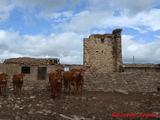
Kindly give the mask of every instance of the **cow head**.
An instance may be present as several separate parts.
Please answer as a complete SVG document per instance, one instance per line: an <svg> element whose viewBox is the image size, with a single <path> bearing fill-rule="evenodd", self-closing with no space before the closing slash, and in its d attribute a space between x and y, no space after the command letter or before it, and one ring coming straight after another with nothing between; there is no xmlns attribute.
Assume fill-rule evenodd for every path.
<svg viewBox="0 0 160 120"><path fill-rule="evenodd" d="M85 70L84 69L80 69L80 75L83 76L84 76L85 72Z"/></svg>
<svg viewBox="0 0 160 120"><path fill-rule="evenodd" d="M75 69L75 68L70 71L73 72L73 76L75 77L80 76L84 76L85 70L83 69Z"/></svg>
<svg viewBox="0 0 160 120"><path fill-rule="evenodd" d="M0 75L1 75L3 79L2 78L2 82L7 82L8 76L6 73L1 73Z"/></svg>
<svg viewBox="0 0 160 120"><path fill-rule="evenodd" d="M64 72L65 71L61 69L57 69L56 72L62 77Z"/></svg>

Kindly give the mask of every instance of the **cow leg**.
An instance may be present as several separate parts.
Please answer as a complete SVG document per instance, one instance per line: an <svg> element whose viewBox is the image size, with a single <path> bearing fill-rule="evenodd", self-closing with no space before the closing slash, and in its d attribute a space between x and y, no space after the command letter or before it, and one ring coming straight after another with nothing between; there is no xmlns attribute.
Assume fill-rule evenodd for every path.
<svg viewBox="0 0 160 120"><path fill-rule="evenodd" d="M7 88L5 84L3 86L3 96L7 96L6 95Z"/></svg>
<svg viewBox="0 0 160 120"><path fill-rule="evenodd" d="M70 95L71 90L71 86L69 81L68 80L66 87L67 93L69 93Z"/></svg>
<svg viewBox="0 0 160 120"><path fill-rule="evenodd" d="M76 86L76 82L74 80L73 83L73 94L74 94L78 93L75 91L77 90Z"/></svg>
<svg viewBox="0 0 160 120"><path fill-rule="evenodd" d="M80 85L79 88L79 92L82 96L82 85Z"/></svg>
<svg viewBox="0 0 160 120"><path fill-rule="evenodd" d="M62 89L62 85L60 85L57 92L58 92L58 93L61 98Z"/></svg>
<svg viewBox="0 0 160 120"><path fill-rule="evenodd" d="M8 92L8 85L9 84L5 83L5 96L7 96Z"/></svg>
<svg viewBox="0 0 160 120"><path fill-rule="evenodd" d="M74 94L75 94L75 84L74 80L72 80L71 85L71 93Z"/></svg>
<svg viewBox="0 0 160 120"><path fill-rule="evenodd" d="M53 95L51 95L54 99L55 97L55 92L53 86L51 88L51 94Z"/></svg>
<svg viewBox="0 0 160 120"><path fill-rule="evenodd" d="M21 96L22 92L22 84L21 82L19 89L19 93Z"/></svg>
<svg viewBox="0 0 160 120"><path fill-rule="evenodd" d="M18 89L18 96L20 96L20 94L21 88L19 84Z"/></svg>
<svg viewBox="0 0 160 120"><path fill-rule="evenodd" d="M58 88L55 88L54 91L54 96L57 97L58 95Z"/></svg>
<svg viewBox="0 0 160 120"><path fill-rule="evenodd" d="M53 95L53 88L50 82L50 86L51 96Z"/></svg>
<svg viewBox="0 0 160 120"><path fill-rule="evenodd" d="M20 89L19 86L17 86L17 94L19 97L19 93Z"/></svg>
<svg viewBox="0 0 160 120"><path fill-rule="evenodd" d="M74 94L77 94L77 87L75 82L74 87L75 85L74 89L74 91L75 89Z"/></svg>
<svg viewBox="0 0 160 120"><path fill-rule="evenodd" d="M4 91L3 88L3 84L1 84L1 95L3 96Z"/></svg>
<svg viewBox="0 0 160 120"><path fill-rule="evenodd" d="M15 95L16 90L16 86L14 82L13 85L13 91Z"/></svg>
<svg viewBox="0 0 160 120"><path fill-rule="evenodd" d="M21 94L21 85L19 88L19 97Z"/></svg>
<svg viewBox="0 0 160 120"><path fill-rule="evenodd" d="M17 93L17 85L15 85L15 96Z"/></svg>
<svg viewBox="0 0 160 120"><path fill-rule="evenodd" d="M17 96L18 92L18 88L16 84L15 86L15 93Z"/></svg>
<svg viewBox="0 0 160 120"><path fill-rule="evenodd" d="M20 96L21 92L21 85L20 82L17 88L18 96Z"/></svg>
<svg viewBox="0 0 160 120"><path fill-rule="evenodd" d="M76 92L78 95L79 91L79 87L77 83L76 85Z"/></svg>
<svg viewBox="0 0 160 120"><path fill-rule="evenodd" d="M64 87L63 90L64 88L64 93L68 93L69 91L69 86L68 81L67 82L65 79L63 83Z"/></svg>
<svg viewBox="0 0 160 120"><path fill-rule="evenodd" d="M69 95L71 95L72 91L71 85L72 86L70 81L68 85Z"/></svg>
<svg viewBox="0 0 160 120"><path fill-rule="evenodd" d="M64 92L67 93L69 92L69 87L67 83L65 83L64 88Z"/></svg>
<svg viewBox="0 0 160 120"><path fill-rule="evenodd" d="M5 96L7 96L7 86L6 84L4 88L5 90Z"/></svg>
<svg viewBox="0 0 160 120"><path fill-rule="evenodd" d="M18 91L19 91L18 89L18 85L15 85L15 89L16 93L15 91L16 95L18 95Z"/></svg>
<svg viewBox="0 0 160 120"><path fill-rule="evenodd" d="M17 92L17 88L15 84L14 86L14 93L16 96Z"/></svg>
<svg viewBox="0 0 160 120"><path fill-rule="evenodd" d="M54 89L54 87L52 93L54 99L56 96L56 94Z"/></svg>
<svg viewBox="0 0 160 120"><path fill-rule="evenodd" d="M2 85L2 96L4 96L4 85Z"/></svg>
<svg viewBox="0 0 160 120"><path fill-rule="evenodd" d="M2 88L0 84L0 95L2 95Z"/></svg>
<svg viewBox="0 0 160 120"><path fill-rule="evenodd" d="M1 89L1 95L4 96L4 88L2 84Z"/></svg>

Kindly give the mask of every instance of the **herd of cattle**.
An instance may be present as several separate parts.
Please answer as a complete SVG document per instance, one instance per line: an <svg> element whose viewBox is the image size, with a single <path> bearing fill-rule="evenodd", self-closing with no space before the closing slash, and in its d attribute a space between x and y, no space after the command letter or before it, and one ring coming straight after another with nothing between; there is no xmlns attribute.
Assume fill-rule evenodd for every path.
<svg viewBox="0 0 160 120"><path fill-rule="evenodd" d="M62 91L63 91L69 94L74 93L82 93L82 90L84 82L84 69L73 69L69 71L65 71L61 69L58 69L54 71L49 73L48 75L49 79L49 82L51 90L52 97L55 97L61 95ZM25 74L19 73L21 74L16 74L12 76L13 90L15 94L20 95L22 90L23 83ZM8 78L9 76L5 73L0 73L0 95L6 95L7 89L7 84Z"/></svg>
<svg viewBox="0 0 160 120"><path fill-rule="evenodd" d="M84 82L84 72L86 72L82 69L73 69L69 71L64 71L60 69L58 69L53 72L49 73L49 81L51 88L52 96L55 97L58 95L60 95L62 91L62 87L64 90L64 92L66 92L70 94L72 93L76 93L81 92L82 94L82 90Z"/></svg>

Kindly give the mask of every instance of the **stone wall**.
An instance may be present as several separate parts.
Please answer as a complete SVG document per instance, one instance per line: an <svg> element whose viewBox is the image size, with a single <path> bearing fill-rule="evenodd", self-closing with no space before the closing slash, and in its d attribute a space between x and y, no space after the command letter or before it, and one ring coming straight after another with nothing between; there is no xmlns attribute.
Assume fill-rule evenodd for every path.
<svg viewBox="0 0 160 120"><path fill-rule="evenodd" d="M83 68L83 66L81 65L71 65L66 64L62 65L51 65L45 66L47 65L32 66L27 65L27 67L30 67L30 72L29 74L25 74L25 76L24 80L31 81L38 80L38 67L45 67L47 68L46 79L44 80L48 80L48 73L49 73L56 70L57 69L64 69L64 67L69 67L69 69L78 68ZM12 80L12 76L15 74L21 73L21 69L23 66L24 65L14 64L0 64L0 72L3 72L9 75L9 80ZM40 79L39 81L41 81Z"/></svg>
<svg viewBox="0 0 160 120"><path fill-rule="evenodd" d="M16 64L0 64L0 72L3 72L9 75L9 80L11 81L12 80L12 76L15 74L21 73L21 67L23 66ZM32 81L34 80L37 80L37 67L36 66L32 66L31 68L30 66L30 74L25 74L25 78L23 79Z"/></svg>
<svg viewBox="0 0 160 120"><path fill-rule="evenodd" d="M160 65L158 64L124 64L122 70L120 71L125 72L160 72Z"/></svg>
<svg viewBox="0 0 160 120"><path fill-rule="evenodd" d="M99 36L90 36L89 39L85 39L84 42L85 46L84 57L84 65L88 67L91 71L94 70L98 72L107 71L107 72L110 71L114 71L114 65L113 54L112 54L113 52L112 47L113 45L112 40L112 36L111 38L105 37L104 41L106 41L102 43L101 40L101 38L99 38L103 36L97 37Z"/></svg>
<svg viewBox="0 0 160 120"><path fill-rule="evenodd" d="M53 65L60 64L60 60L56 58L36 58L24 57L21 57L17 58L10 58L5 60L4 63L5 64L14 64L25 65L29 65L33 66L38 65L36 66L41 65Z"/></svg>
<svg viewBox="0 0 160 120"><path fill-rule="evenodd" d="M21 67L18 65L10 64L4 65L6 64L0 64L0 72L3 72L9 75L9 80L11 80L12 76L17 73L21 73Z"/></svg>
<svg viewBox="0 0 160 120"><path fill-rule="evenodd" d="M119 72L121 73L116 72L115 73L99 74L92 74L86 73L85 78L85 89L89 90L102 91L110 91L119 90L123 90L131 92L152 92L157 91L158 88L160 88L160 76L159 72Z"/></svg>
<svg viewBox="0 0 160 120"><path fill-rule="evenodd" d="M133 70L125 72L116 72L104 73L102 74L94 72L92 73L87 73L86 71L85 78L85 89L88 90L103 91L107 91L122 90L134 92L150 92L157 91L160 86L160 76L159 72L154 72L152 71L148 72L144 72L136 70L133 73ZM0 64L0 72L4 72L8 74L10 77L9 81L10 80L11 81L13 74L21 73L21 66L18 65ZM31 72L30 74L26 74L25 79L25 81L32 81L36 80L37 82L37 72L38 66L32 66L31 68ZM50 66L46 66L47 68L47 72L48 73L55 70L61 68L62 70L64 66L57 65L54 65ZM70 68L83 68L83 66L72 65ZM46 80L44 80L44 83L48 81L48 77L46 77ZM42 82L41 79L40 82ZM46 75L47 76L48 76L47 74Z"/></svg>
<svg viewBox="0 0 160 120"><path fill-rule="evenodd" d="M95 71L101 73L114 72L119 71L119 66L123 65L122 64L122 60L121 45L121 29L115 29L112 34L95 34L88 37L90 38L85 38L84 41L84 66L88 68L87 70L91 71Z"/></svg>

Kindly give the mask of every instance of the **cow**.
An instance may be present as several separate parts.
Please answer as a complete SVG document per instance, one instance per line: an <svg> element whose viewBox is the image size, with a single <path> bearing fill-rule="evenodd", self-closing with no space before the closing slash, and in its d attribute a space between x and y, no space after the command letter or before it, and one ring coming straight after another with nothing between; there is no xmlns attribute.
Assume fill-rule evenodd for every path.
<svg viewBox="0 0 160 120"><path fill-rule="evenodd" d="M68 92L71 93L71 82L73 79L73 72L69 71L65 71L63 74L63 82L64 88L64 92ZM74 84L73 81L72 84Z"/></svg>
<svg viewBox="0 0 160 120"><path fill-rule="evenodd" d="M48 75L49 77L49 81L51 89L52 97L54 98L59 95L61 95L62 87L62 80L63 70L59 69L58 69L54 71L49 73Z"/></svg>
<svg viewBox="0 0 160 120"><path fill-rule="evenodd" d="M0 95L4 94L5 96L7 92L7 83L8 75L5 73L0 73Z"/></svg>
<svg viewBox="0 0 160 120"><path fill-rule="evenodd" d="M17 74L13 75L12 81L13 83L13 89L16 95L20 95L22 90L23 82L23 81L25 74L21 73L19 74Z"/></svg>
<svg viewBox="0 0 160 120"><path fill-rule="evenodd" d="M76 93L81 92L82 95L83 86L84 82L84 76L85 70L83 69L72 69L71 72L73 72L73 80L71 81L71 85L75 85L75 89L76 91L74 92L78 92ZM73 82L73 83L72 84L72 82Z"/></svg>
<svg viewBox="0 0 160 120"><path fill-rule="evenodd" d="M71 69L73 70L64 72L63 76L64 90L64 91L68 91L69 93L69 95L72 91L72 89L74 93L75 93L81 90L81 94L82 93L83 83L84 82L83 78L84 74L84 70L82 69Z"/></svg>

